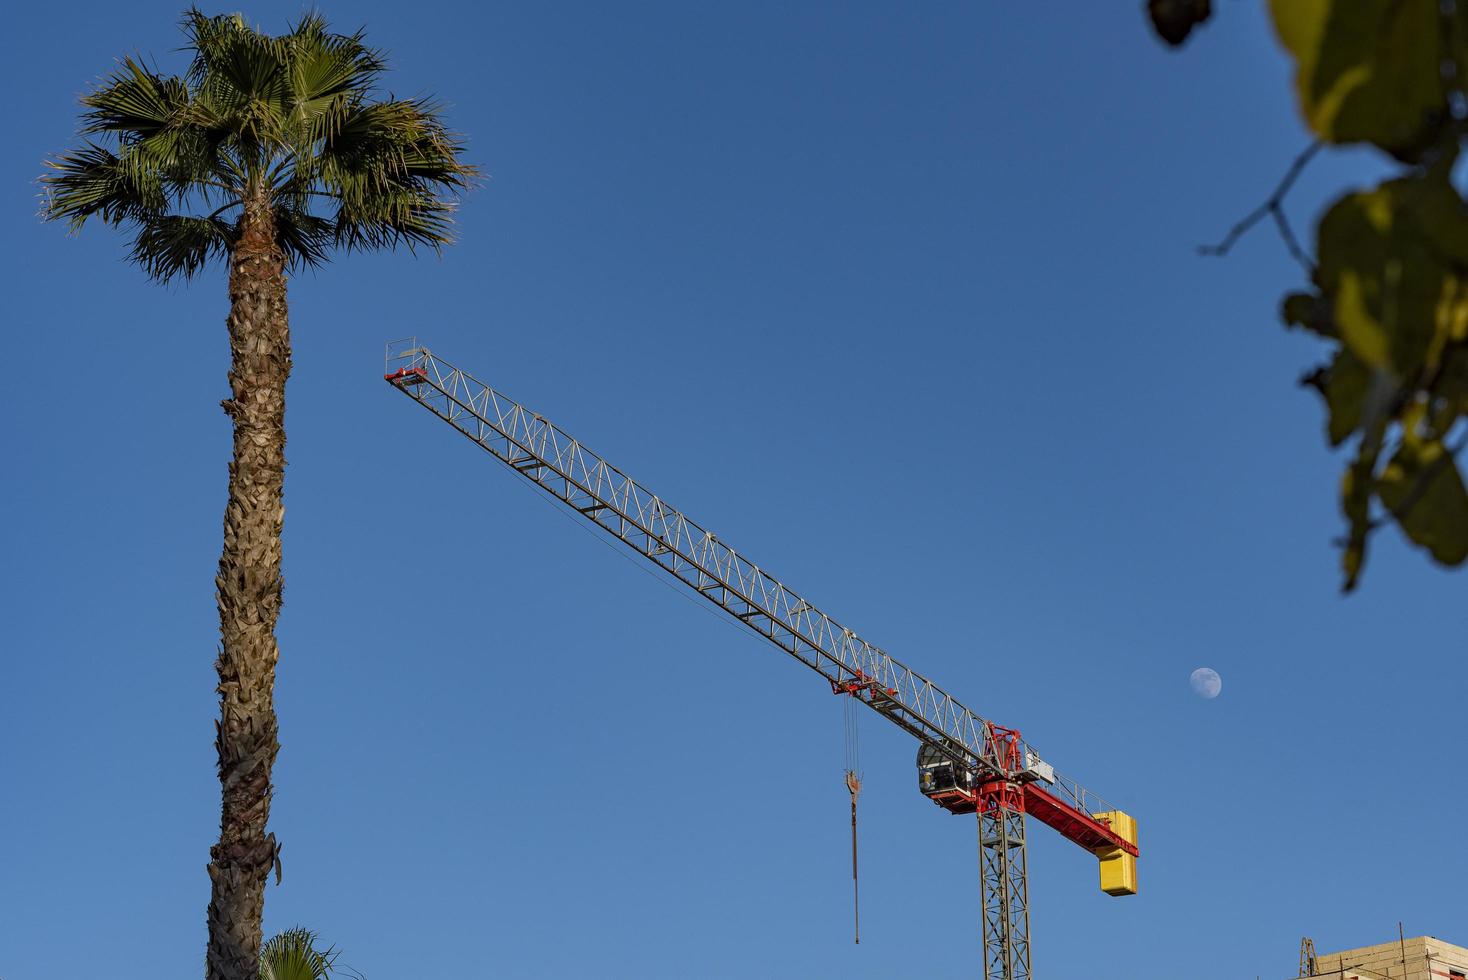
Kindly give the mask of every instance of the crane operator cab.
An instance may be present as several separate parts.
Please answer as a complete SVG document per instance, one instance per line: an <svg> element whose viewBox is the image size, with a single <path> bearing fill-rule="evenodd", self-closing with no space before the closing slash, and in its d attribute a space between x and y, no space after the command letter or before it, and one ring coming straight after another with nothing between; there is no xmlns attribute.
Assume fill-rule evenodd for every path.
<svg viewBox="0 0 1468 980"><path fill-rule="evenodd" d="M917 757L919 790L937 804L955 813L973 813L977 810L978 790L976 778L973 770L956 762L934 745L923 743L919 746Z"/></svg>

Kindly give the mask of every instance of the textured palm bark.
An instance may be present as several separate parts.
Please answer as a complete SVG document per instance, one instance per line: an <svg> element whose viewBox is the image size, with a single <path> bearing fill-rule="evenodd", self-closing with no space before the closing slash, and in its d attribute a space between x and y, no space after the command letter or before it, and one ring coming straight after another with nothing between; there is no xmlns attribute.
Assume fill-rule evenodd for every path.
<svg viewBox="0 0 1468 980"><path fill-rule="evenodd" d="M276 241L273 216L266 202L255 200L245 206L230 263L228 328L232 355L229 380L233 396L221 404L234 423L223 546L216 582L222 646L216 663L220 709L216 740L222 796L220 839L211 849L206 975L209 980L257 980L265 883L272 866L279 876L279 844L266 829L272 793L271 770L278 748L273 689L278 650L274 634L282 597L281 559L284 459L284 395L291 364L283 253Z"/></svg>

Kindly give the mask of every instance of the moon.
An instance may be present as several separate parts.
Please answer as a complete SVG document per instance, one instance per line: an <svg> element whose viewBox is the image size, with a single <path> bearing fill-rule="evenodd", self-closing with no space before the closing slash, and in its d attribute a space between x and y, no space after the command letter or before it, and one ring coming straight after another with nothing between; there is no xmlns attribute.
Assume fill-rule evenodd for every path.
<svg viewBox="0 0 1468 980"><path fill-rule="evenodd" d="M1212 699L1217 697L1221 691L1222 685L1221 677L1217 671L1208 667L1199 667L1190 674L1190 685L1194 693L1205 699Z"/></svg>

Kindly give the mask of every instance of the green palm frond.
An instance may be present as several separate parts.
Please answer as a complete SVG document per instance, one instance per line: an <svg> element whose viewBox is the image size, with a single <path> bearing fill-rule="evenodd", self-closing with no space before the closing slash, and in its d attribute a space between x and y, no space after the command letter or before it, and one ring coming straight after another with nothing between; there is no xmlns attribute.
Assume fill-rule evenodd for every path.
<svg viewBox="0 0 1468 980"><path fill-rule="evenodd" d="M277 241L291 267L320 264L333 249L439 248L452 241L452 216L458 197L476 181L479 171L463 161L464 143L443 124L443 108L430 100L377 99L376 86L385 68L384 54L366 44L363 33L333 34L320 14L306 13L285 35L269 36L252 27L239 15L209 16L192 7L181 23L193 58L182 76L168 76L131 57L82 100L84 145L50 160L43 178L45 217L78 228L93 216L135 231L131 258L154 278L192 277L214 259L226 257L239 235L233 226L247 201L266 204L275 212Z"/></svg>
<svg viewBox="0 0 1468 980"><path fill-rule="evenodd" d="M108 224L116 225L128 220L140 221L162 212L169 204L161 180L155 175L124 165L117 155L104 147L89 141L80 148L47 162L48 173L41 178L47 192L42 214L50 220L66 220L72 230L80 229L87 219L95 215Z"/></svg>
<svg viewBox="0 0 1468 980"><path fill-rule="evenodd" d="M188 86L180 79L161 76L149 70L132 58L126 58L121 69L114 73L105 84L82 98L82 104L89 109L83 116L82 134L109 132L119 133L130 139L147 138L176 123L180 112L186 111L189 104Z"/></svg>
<svg viewBox="0 0 1468 980"><path fill-rule="evenodd" d="M385 67L385 59L382 53L366 45L362 31L352 35L331 34L319 14L307 14L285 38L291 74L291 85L295 112L300 113L302 107L368 95Z"/></svg>
<svg viewBox="0 0 1468 980"><path fill-rule="evenodd" d="M194 7L185 16L185 30L196 55L185 77L191 85L208 96L244 148L256 154L285 142L289 104L288 47L281 39L268 36L248 27L239 14L208 17Z"/></svg>
<svg viewBox="0 0 1468 980"><path fill-rule="evenodd" d="M437 250L452 242L452 205L421 194L406 193L395 199L385 195L375 196L369 206L357 208L341 207L335 222L335 244L349 251L389 250L402 245L414 252L419 245Z"/></svg>
<svg viewBox="0 0 1468 980"><path fill-rule="evenodd" d="M184 279L193 278L210 260L226 257L234 241L234 228L230 223L216 217L201 217L178 215L163 215L150 218L140 223L133 241L130 258L155 279L166 281L181 275Z"/></svg>
<svg viewBox="0 0 1468 980"><path fill-rule="evenodd" d="M274 210L278 239L290 265L294 267L308 266L313 267L324 264L337 238L334 225L331 220L287 203L280 203Z"/></svg>
<svg viewBox="0 0 1468 980"><path fill-rule="evenodd" d="M334 963L338 954L332 947L322 951L315 948L317 936L309 930L298 927L283 931L266 942L261 948L260 980L327 980L334 974Z"/></svg>
<svg viewBox="0 0 1468 980"><path fill-rule="evenodd" d="M452 200L447 194L467 188L478 172L461 162L462 144L439 122L437 106L423 100L393 101L359 106L334 137L327 139L312 177L339 202L336 217L339 244L348 249L375 249L422 245L437 249L452 241Z"/></svg>

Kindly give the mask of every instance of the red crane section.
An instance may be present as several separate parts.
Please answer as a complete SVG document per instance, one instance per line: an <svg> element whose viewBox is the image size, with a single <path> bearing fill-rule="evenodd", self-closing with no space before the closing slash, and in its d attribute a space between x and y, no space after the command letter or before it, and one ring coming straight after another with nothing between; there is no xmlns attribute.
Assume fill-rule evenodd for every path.
<svg viewBox="0 0 1468 980"><path fill-rule="evenodd" d="M1113 817L1106 815L1085 815L1043 789L1036 783L1024 784L1022 797L1025 812L1054 829L1069 840L1090 851L1118 849L1134 858L1140 854L1135 842L1128 839L1112 827Z"/></svg>

